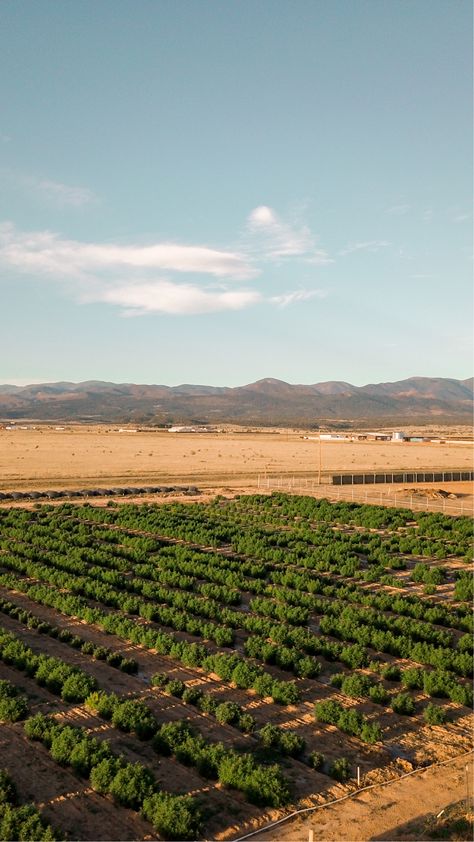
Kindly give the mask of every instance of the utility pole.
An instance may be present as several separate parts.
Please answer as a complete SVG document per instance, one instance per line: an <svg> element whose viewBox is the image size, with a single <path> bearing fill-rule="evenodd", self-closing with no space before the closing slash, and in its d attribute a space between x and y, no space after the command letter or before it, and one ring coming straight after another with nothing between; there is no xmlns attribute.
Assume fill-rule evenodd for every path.
<svg viewBox="0 0 474 842"><path fill-rule="evenodd" d="M322 463L322 449L321 432L321 428L319 428L319 460L318 481L318 485L321 485Z"/></svg>

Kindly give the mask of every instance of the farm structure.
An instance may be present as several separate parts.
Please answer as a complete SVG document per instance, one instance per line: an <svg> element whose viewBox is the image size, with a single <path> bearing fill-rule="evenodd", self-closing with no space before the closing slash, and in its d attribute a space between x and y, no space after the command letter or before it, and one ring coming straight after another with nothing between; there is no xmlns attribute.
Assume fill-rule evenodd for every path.
<svg viewBox="0 0 474 842"><path fill-rule="evenodd" d="M110 501L106 507L82 501L0 509L0 718L3 722L2 765L16 783L20 801L33 802L58 833L78 839L197 838L233 839L301 806L319 805L363 785L382 783L469 750L472 609L471 548L472 520L282 494L218 497L204 503L134 503Z"/></svg>
<svg viewBox="0 0 474 842"><path fill-rule="evenodd" d="M426 471L412 470L401 472L367 473L345 473L333 474L331 478L333 485L387 484L431 483L460 482L472 482L474 479L474 471L453 470L449 471Z"/></svg>

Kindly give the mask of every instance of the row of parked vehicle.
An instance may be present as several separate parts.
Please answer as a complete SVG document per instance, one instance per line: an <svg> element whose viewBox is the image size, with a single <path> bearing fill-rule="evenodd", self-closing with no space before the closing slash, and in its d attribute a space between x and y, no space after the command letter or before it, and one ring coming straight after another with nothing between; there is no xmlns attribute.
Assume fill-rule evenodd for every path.
<svg viewBox="0 0 474 842"><path fill-rule="evenodd" d="M133 496L155 494L169 494L174 493L190 495L200 494L198 488L194 486L147 486L145 487L96 488L72 490L68 489L62 490L0 492L0 500L49 500L62 498L95 497Z"/></svg>

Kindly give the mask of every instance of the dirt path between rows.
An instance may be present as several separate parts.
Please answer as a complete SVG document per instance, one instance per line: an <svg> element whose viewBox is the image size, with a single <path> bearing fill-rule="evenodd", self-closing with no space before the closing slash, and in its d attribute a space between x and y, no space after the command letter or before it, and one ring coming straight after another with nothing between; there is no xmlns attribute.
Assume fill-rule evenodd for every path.
<svg viewBox="0 0 474 842"><path fill-rule="evenodd" d="M466 765L468 769L469 791L472 805L473 759L472 754L445 765L426 769L389 785L370 790L338 803L286 822L268 831L263 831L251 837L258 842L307 842L311 829L315 839L327 842L368 842L374 840L417 839L414 835L408 836L397 833L397 828L419 817L420 821L429 814L436 814L450 804L466 797Z"/></svg>

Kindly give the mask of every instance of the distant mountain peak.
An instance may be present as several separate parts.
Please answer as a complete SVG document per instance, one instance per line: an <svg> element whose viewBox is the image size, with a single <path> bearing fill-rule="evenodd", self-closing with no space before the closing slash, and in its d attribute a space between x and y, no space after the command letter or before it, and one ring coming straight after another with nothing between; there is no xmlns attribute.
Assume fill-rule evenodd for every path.
<svg viewBox="0 0 474 842"><path fill-rule="evenodd" d="M237 388L187 384L171 387L165 385L117 383L91 380L80 383L69 382L34 384L22 387L0 384L0 417L6 420L33 418L46 421L87 421L93 417L96 421L121 422L128 421L159 424L189 422L197 418L209 423L305 426L341 420L394 423L410 422L427 423L431 420L472 424L472 379L428 378L417 376L398 381L367 385L358 387L344 381L329 381L307 385L295 384L269 377Z"/></svg>

